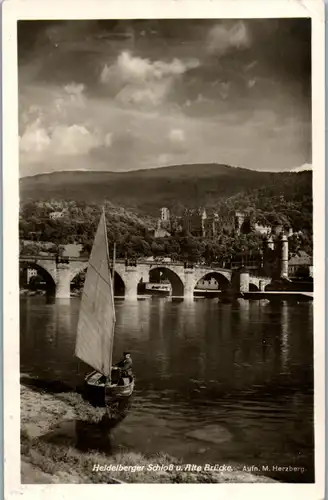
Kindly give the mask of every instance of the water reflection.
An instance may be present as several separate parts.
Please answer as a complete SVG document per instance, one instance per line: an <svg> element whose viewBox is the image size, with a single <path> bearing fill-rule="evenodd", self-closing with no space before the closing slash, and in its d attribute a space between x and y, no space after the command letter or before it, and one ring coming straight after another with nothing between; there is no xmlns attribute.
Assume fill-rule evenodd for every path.
<svg viewBox="0 0 328 500"><path fill-rule="evenodd" d="M42 337L42 342L52 344L54 341L56 349L58 347L58 343L59 339L58 334L58 327L62 317L64 317L64 310L61 310L61 308L50 307L44 327L44 334Z"/></svg>
<svg viewBox="0 0 328 500"><path fill-rule="evenodd" d="M234 437L233 441L218 447L207 447L203 460L244 459L256 464L259 455L264 462L275 459L297 461L312 456L313 446L312 410L313 406L312 304L276 304L259 301L242 301L232 304L222 304L215 300L175 301L159 300L116 301L117 321L114 348L114 361L121 357L123 351L129 349L132 353L137 380L133 410L128 420L129 436L119 435L120 440L137 449L144 446L153 451L161 450L172 454L177 453L192 462L198 457L197 450L205 444L192 445L189 439L182 437L192 429L206 425L225 425ZM44 298L28 297L21 300L21 370L27 373L71 383L78 380L83 369L74 356L74 348L79 306L79 299L49 303ZM153 443L148 441L149 429L153 426L157 436Z"/></svg>
<svg viewBox="0 0 328 500"><path fill-rule="evenodd" d="M219 304L215 301L202 301L174 303L166 300L134 302L117 302L117 324L114 351L114 359L121 357L123 351L127 349L132 351L138 375L144 382L159 383L163 379L171 378L174 384L188 384L188 380L213 380L236 389L252 384L264 384L299 367L300 372L304 371L303 363L306 357L308 367L312 364L311 353L306 352L311 341L312 321L311 305L261 304L257 301L242 301L236 304ZM30 368L52 370L56 365L56 372L69 376L74 364L74 346L79 304L79 300L60 301L53 304L45 303L41 299L29 298L22 301L21 314L22 363ZM291 340L291 325L293 325L293 335ZM296 334L297 327L301 333Z"/></svg>
<svg viewBox="0 0 328 500"><path fill-rule="evenodd" d="M283 303L281 306L281 367L282 373L287 373L288 360L289 356L289 334L288 327L289 329L288 314L289 309L287 303Z"/></svg>
<svg viewBox="0 0 328 500"><path fill-rule="evenodd" d="M238 317L240 321L240 324L244 326L243 327L247 328L247 323L249 322L251 309L252 303L251 301L243 299L238 299L237 303L237 307L239 311Z"/></svg>

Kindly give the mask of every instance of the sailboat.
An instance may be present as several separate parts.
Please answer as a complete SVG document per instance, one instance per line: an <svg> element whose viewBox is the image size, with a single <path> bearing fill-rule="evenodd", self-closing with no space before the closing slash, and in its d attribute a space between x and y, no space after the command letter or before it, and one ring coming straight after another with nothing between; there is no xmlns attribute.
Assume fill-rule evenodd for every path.
<svg viewBox="0 0 328 500"><path fill-rule="evenodd" d="M119 402L131 396L134 388L134 376L121 376L119 369L112 365L112 359L116 320L115 313L114 299L115 245L113 259L112 276L110 270L105 212L103 208L91 253L84 286L79 314L75 351L75 355L94 370L87 374L84 381L87 399L96 406L109 406L114 402Z"/></svg>

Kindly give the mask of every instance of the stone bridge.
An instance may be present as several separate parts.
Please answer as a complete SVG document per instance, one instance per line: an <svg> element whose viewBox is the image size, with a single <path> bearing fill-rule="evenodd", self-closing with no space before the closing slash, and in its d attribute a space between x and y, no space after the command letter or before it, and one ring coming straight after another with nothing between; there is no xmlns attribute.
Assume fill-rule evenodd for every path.
<svg viewBox="0 0 328 500"><path fill-rule="evenodd" d="M123 284L125 298L136 298L138 294L138 285L149 282L151 273L157 270L162 272L172 285L172 295L177 297L192 298L198 281L210 276L215 278L221 290L231 289L242 292L264 290L266 285L271 282L271 278L255 276L250 275L248 271L232 271L228 269L194 265L193 267L186 266L182 263L168 263L160 262L138 261L135 266L127 264L124 260L118 259L115 264L115 279ZM69 298L71 281L79 274L88 268L88 259L76 258L59 258L44 256L20 256L20 266L37 269L48 285L48 290L58 298Z"/></svg>

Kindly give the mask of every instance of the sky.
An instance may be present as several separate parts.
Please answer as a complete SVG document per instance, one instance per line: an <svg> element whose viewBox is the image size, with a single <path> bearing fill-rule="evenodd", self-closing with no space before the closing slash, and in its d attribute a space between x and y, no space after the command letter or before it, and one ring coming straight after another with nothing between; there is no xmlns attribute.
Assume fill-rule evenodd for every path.
<svg viewBox="0 0 328 500"><path fill-rule="evenodd" d="M19 21L18 26L19 124L20 176L63 170L124 171L194 163L218 163L258 170L283 171L311 167L311 25L309 19L206 20L70 21Z"/></svg>

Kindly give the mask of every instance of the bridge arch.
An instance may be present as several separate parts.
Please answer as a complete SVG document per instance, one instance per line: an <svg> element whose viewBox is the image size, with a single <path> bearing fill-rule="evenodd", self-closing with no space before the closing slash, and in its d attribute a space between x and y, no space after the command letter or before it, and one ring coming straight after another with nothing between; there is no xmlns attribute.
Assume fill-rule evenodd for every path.
<svg viewBox="0 0 328 500"><path fill-rule="evenodd" d="M184 297L184 284L182 280L178 274L174 271L168 267L164 266L158 265L159 266L153 267L149 270L149 275L150 281L153 276L159 273L171 283L172 289L172 295L176 297Z"/></svg>
<svg viewBox="0 0 328 500"><path fill-rule="evenodd" d="M211 278L213 278L217 281L218 285L218 289L222 291L222 290L226 290L230 288L231 284L228 278L224 275L218 271L207 271L209 272L205 272L202 276L198 277L196 284L195 282L194 290L200 282L200 281L205 280L211 280Z"/></svg>
<svg viewBox="0 0 328 500"><path fill-rule="evenodd" d="M56 284L55 280L53 276L46 268L35 262L20 260L19 264L20 268L20 271L24 269L35 269L40 277L45 281L46 285L46 289L47 295L52 296L54 296L56 292Z"/></svg>
<svg viewBox="0 0 328 500"><path fill-rule="evenodd" d="M251 292L255 292L259 291L259 287L254 283L250 282L249 285L249 291Z"/></svg>
<svg viewBox="0 0 328 500"><path fill-rule="evenodd" d="M120 273L115 269L114 286L114 295L117 296L125 296L126 284ZM70 274L70 278L71 288L77 278L84 273L85 273L88 267L89 263L85 262L84 264L80 266L76 269L72 270Z"/></svg>

